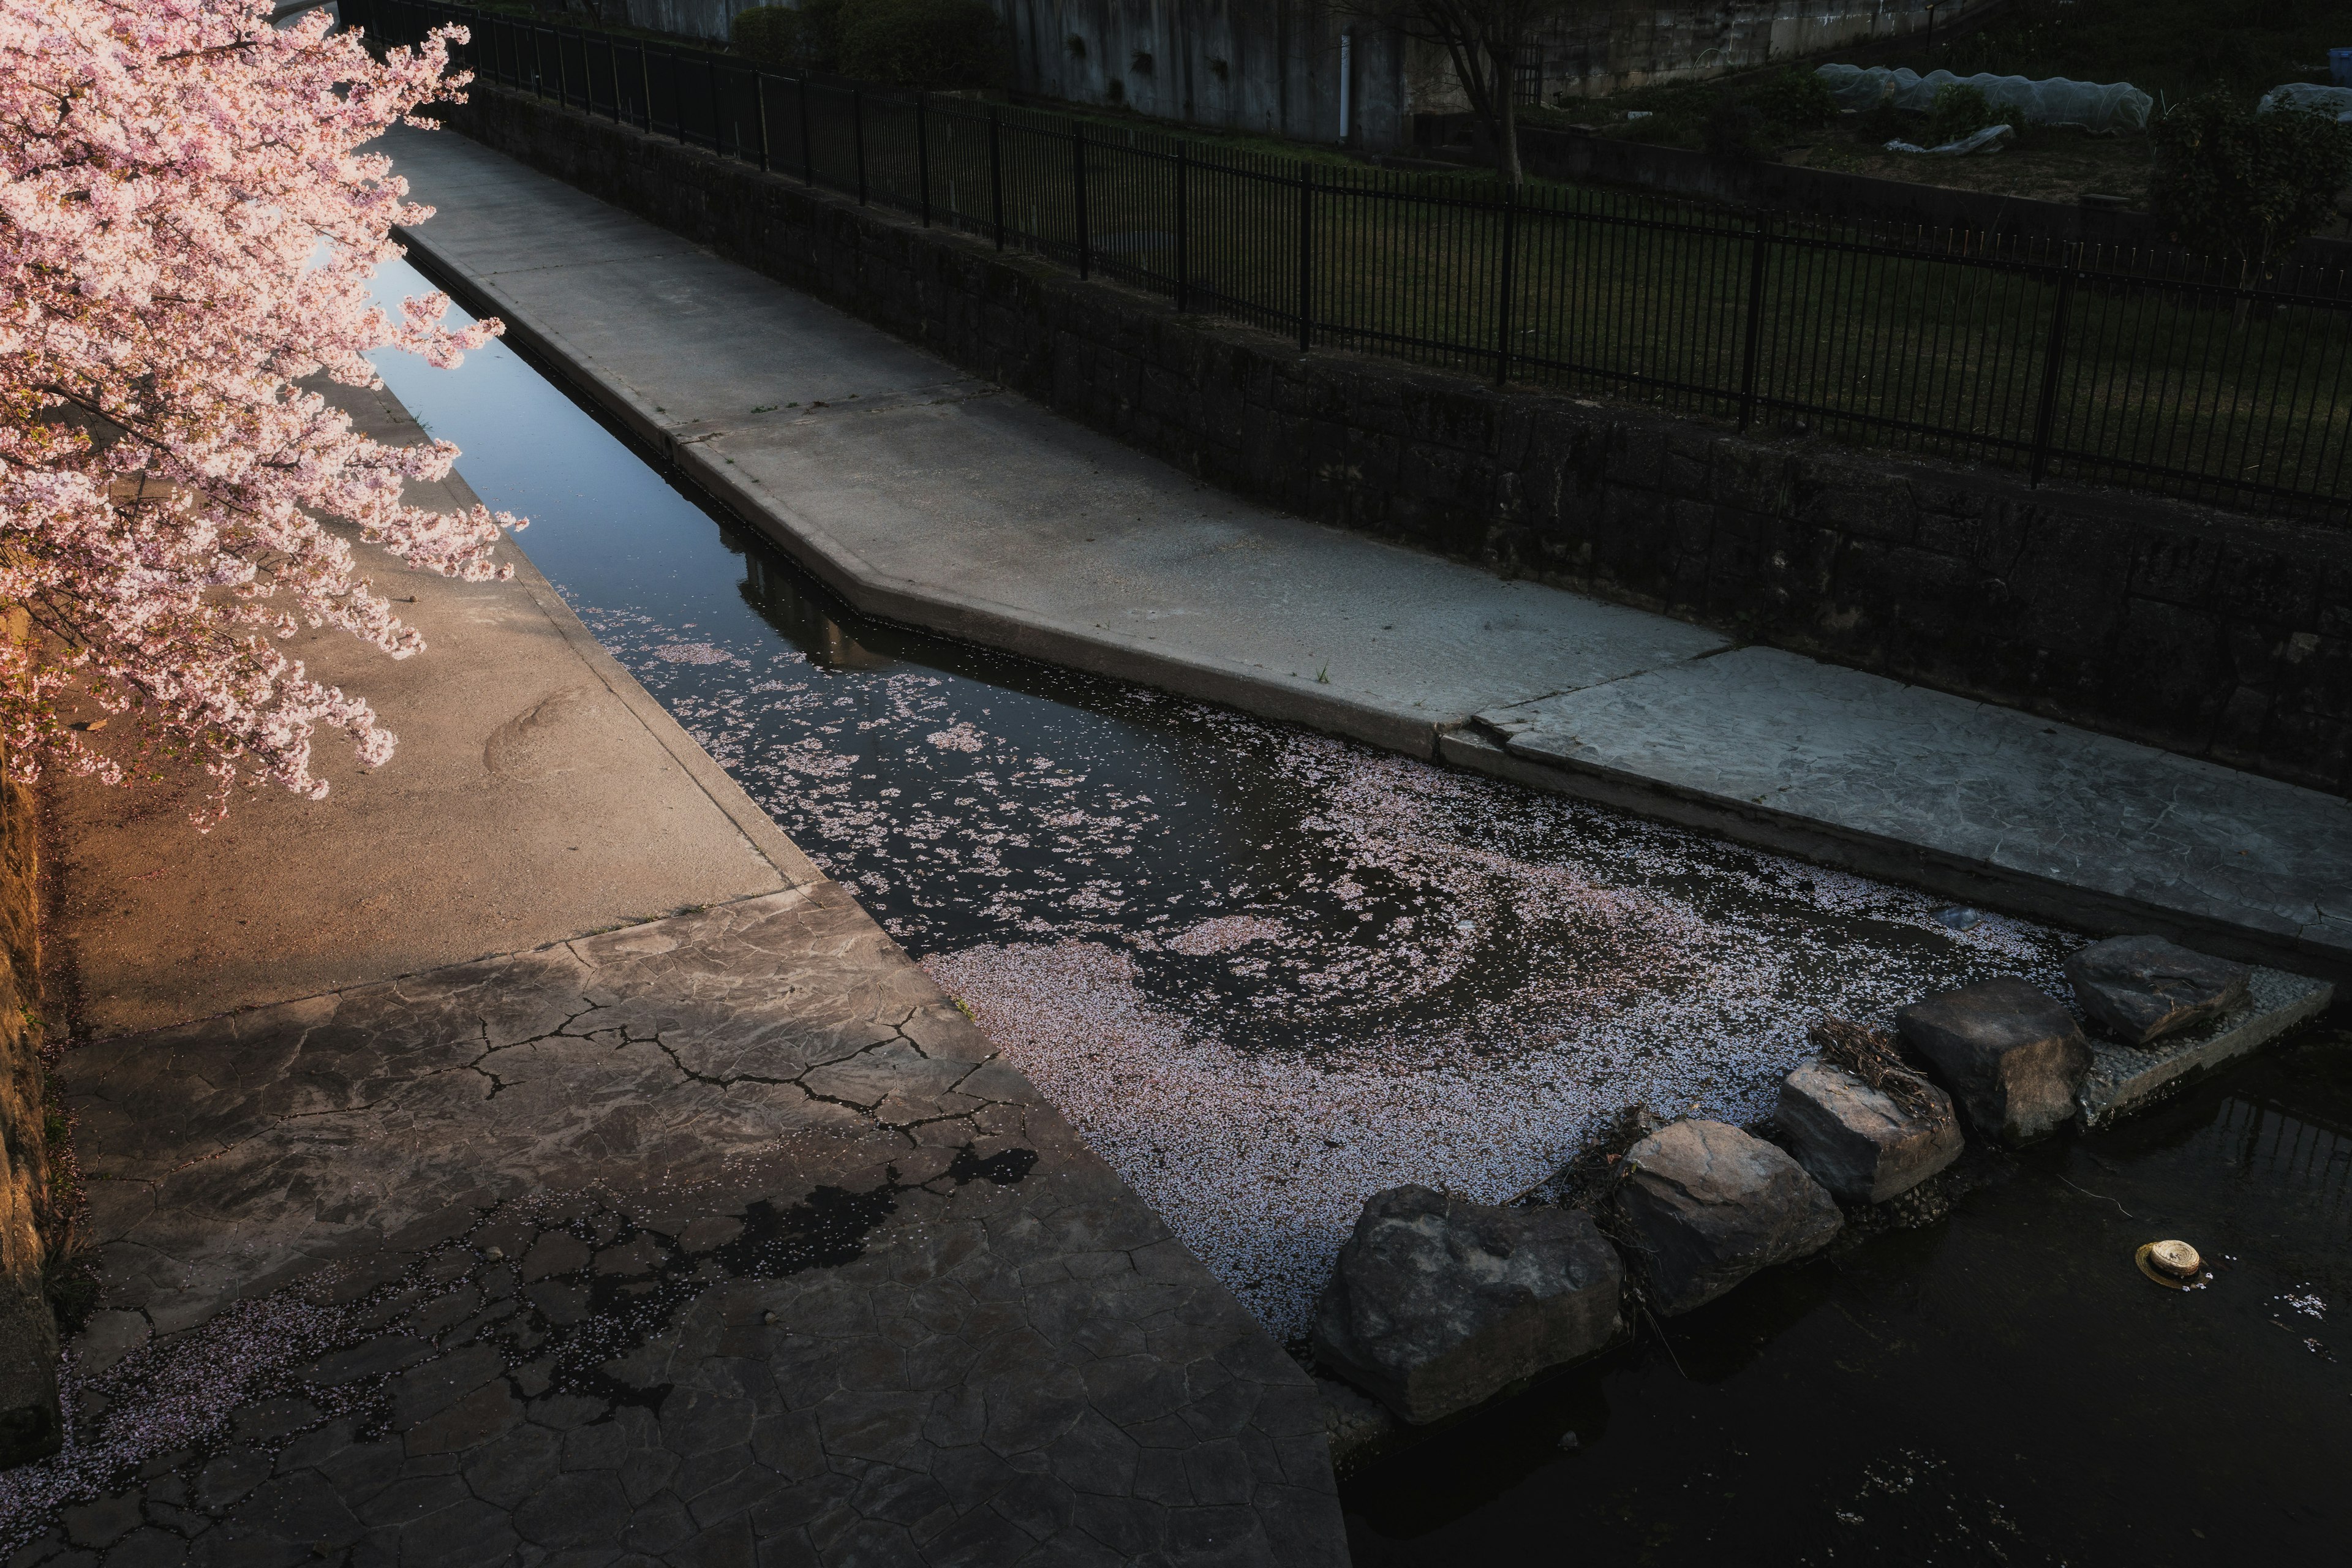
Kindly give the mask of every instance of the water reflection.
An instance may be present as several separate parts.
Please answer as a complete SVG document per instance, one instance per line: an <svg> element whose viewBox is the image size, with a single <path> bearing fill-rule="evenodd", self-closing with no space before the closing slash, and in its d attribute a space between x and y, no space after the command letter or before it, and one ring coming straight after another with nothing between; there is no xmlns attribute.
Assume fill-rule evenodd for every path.
<svg viewBox="0 0 2352 1568"><path fill-rule="evenodd" d="M767 552L742 540L737 531L730 527L721 532L726 543L742 555L744 577L739 588L744 601L762 620L818 667L828 671L880 671L893 668L898 661L893 655L869 647L850 632L826 603L806 593L793 574L781 570Z"/></svg>

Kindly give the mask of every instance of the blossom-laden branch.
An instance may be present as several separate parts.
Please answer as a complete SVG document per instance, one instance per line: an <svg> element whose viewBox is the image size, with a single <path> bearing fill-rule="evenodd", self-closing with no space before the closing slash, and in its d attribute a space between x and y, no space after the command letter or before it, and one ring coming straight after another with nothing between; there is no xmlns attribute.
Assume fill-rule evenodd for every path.
<svg viewBox="0 0 2352 1568"><path fill-rule="evenodd" d="M511 574L492 554L509 514L434 512L404 500L406 486L447 476L457 452L445 440L394 447L361 435L316 386L381 387L368 353L393 347L447 368L500 330L496 321L445 328L446 296L407 300L395 315L372 303L368 279L401 251L390 231L429 217L372 142L425 102L454 100L467 79L447 66L456 27L378 58L319 11L273 28L270 0L0 0L0 607L22 611L0 637L0 738L12 775L28 780L48 770L121 784L178 759L204 768L213 783L198 821L216 820L239 782L323 797L311 747L321 728L347 737L363 766L387 762L396 741L365 700L318 681L277 645L306 628L340 628L398 659L418 652L423 641L361 574L353 539L415 567L475 583ZM77 705L134 717L128 741L102 749L65 718Z"/></svg>

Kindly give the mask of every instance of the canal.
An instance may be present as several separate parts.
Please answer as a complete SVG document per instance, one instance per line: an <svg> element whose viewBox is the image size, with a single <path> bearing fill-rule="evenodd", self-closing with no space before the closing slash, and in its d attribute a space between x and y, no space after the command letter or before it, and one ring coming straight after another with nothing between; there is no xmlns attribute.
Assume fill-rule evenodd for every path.
<svg viewBox="0 0 2352 1568"><path fill-rule="evenodd" d="M1363 1196L1412 1180L1496 1202L1531 1189L1623 1105L1756 1121L1822 1013L1876 1020L1928 991L2010 973L2064 994L2055 964L2078 936L1998 915L1972 920L1929 897L1148 690L1070 674L861 618L754 533L678 489L509 349L493 344L452 374L386 355L386 380L427 428L464 448L459 469L488 501L533 519L520 542L594 632L826 871L850 888L1278 1337L1294 1342ZM1973 1154L1921 1217L1780 1272L1343 1480L1359 1564L1525 1561L2146 1563L2305 1552L2345 1539L2352 1387L2335 1349L2352 1278L2352 1043L2338 1030L2275 1054L2121 1129L2014 1155ZM2178 1233L2223 1262L2207 1290L2160 1292L2130 1267L2137 1243ZM389 296L427 287L403 268Z"/></svg>

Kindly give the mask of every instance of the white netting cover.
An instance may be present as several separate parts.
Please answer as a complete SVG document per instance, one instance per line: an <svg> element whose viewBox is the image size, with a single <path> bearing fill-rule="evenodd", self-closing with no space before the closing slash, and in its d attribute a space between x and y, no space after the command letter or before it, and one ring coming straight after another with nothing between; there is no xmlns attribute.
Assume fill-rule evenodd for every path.
<svg viewBox="0 0 2352 1568"><path fill-rule="evenodd" d="M2257 112L2269 112L2279 110L2325 113L2341 121L2352 121L2352 89L2302 83L2290 83L2275 88L2264 95L2257 106Z"/></svg>
<svg viewBox="0 0 2352 1568"><path fill-rule="evenodd" d="M1937 90L1949 84L1976 87L1995 108L2016 108L2030 124L2079 125L2093 131L2145 128L2154 102L2150 95L2126 83L2097 84L2062 79L2032 79L2018 76L1978 75L1963 78L1941 68L1922 76L1908 68L1829 64L1815 70L1842 110L1864 111L1885 100L1899 110L1924 113L1932 110Z"/></svg>

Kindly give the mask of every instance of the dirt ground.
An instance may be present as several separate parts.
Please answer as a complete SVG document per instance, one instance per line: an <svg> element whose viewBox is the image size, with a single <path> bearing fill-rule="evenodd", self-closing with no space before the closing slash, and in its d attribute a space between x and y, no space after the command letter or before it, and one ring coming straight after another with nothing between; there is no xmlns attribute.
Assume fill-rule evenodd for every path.
<svg viewBox="0 0 2352 1568"><path fill-rule="evenodd" d="M1881 144L1839 130L1827 131L1813 143L1790 148L1782 161L1825 170L2071 204L2084 194L2120 196L2136 207L2145 205L2151 165L2147 138L2130 133L2097 136L2069 127L2029 129L1991 153L1957 157L1886 153Z"/></svg>

